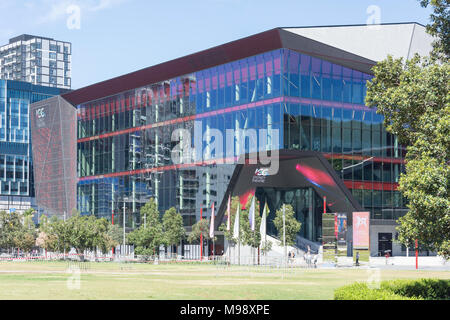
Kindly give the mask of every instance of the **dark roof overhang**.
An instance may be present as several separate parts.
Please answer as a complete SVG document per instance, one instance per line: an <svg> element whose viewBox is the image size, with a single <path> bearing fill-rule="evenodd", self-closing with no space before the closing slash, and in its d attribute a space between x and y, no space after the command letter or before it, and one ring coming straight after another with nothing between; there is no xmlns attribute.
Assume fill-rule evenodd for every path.
<svg viewBox="0 0 450 320"><path fill-rule="evenodd" d="M62 95L68 101L74 105L85 103L105 97L169 79L234 61L247 57L282 48L287 48L336 63L368 74L376 62L342 50L279 28L270 30L237 40L163 63L78 89Z"/></svg>

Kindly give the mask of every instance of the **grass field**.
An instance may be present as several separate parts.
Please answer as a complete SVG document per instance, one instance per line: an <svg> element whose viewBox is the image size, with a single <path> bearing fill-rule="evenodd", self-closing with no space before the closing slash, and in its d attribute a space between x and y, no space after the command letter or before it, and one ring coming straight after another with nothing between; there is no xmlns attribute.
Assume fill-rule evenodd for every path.
<svg viewBox="0 0 450 320"><path fill-rule="evenodd" d="M68 285L76 274L71 273L67 262L1 262L0 267L0 299L145 299L198 299L202 300L217 299L231 300L236 299L332 299L334 290L338 287L357 281L365 281L376 274L365 269L297 269L284 272L280 269L257 269L253 267L223 267L205 264L176 264L166 265L103 263L86 263L87 268L79 272L80 288ZM417 271L379 270L380 280L430 278L450 279L450 272L441 271ZM72 270L79 265L72 264Z"/></svg>

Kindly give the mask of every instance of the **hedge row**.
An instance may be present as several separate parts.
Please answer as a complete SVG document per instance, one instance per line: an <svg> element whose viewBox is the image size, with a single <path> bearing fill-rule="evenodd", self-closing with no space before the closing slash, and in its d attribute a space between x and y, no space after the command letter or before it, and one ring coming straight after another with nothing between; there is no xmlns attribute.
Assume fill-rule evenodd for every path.
<svg viewBox="0 0 450 320"><path fill-rule="evenodd" d="M450 280L426 279L421 279L419 280L405 280L385 281L381 282L378 289L368 287L367 283L356 283L339 288L335 290L334 297L335 300L450 300Z"/></svg>

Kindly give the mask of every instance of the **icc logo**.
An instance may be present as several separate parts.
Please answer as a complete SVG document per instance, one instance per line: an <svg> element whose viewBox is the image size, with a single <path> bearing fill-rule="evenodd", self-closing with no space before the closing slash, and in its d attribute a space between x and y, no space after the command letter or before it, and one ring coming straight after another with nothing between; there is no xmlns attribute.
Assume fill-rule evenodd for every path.
<svg viewBox="0 0 450 320"><path fill-rule="evenodd" d="M46 115L44 109L45 108L40 108L36 110L36 115L38 119L41 119L45 117Z"/></svg>
<svg viewBox="0 0 450 320"><path fill-rule="evenodd" d="M269 169L267 168L263 168L259 169L256 169L255 172L255 176L268 176L269 174Z"/></svg>

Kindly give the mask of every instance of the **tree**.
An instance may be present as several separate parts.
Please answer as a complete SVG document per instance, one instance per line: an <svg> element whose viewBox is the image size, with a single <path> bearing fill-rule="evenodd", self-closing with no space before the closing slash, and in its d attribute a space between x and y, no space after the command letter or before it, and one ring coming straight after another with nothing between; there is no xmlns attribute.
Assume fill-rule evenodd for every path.
<svg viewBox="0 0 450 320"><path fill-rule="evenodd" d="M156 254L156 251L159 249L160 245L164 243L163 233L163 229L162 224L160 220L160 215L158 210L157 205L152 197L140 210L141 220L145 217L146 221L146 227L142 223L139 228L129 233L128 238L128 242L135 245L135 250L136 254L140 255L144 255L148 256Z"/></svg>
<svg viewBox="0 0 450 320"><path fill-rule="evenodd" d="M446 59L450 56L450 4L449 0L420 0L421 6L427 8L430 4L433 8L433 13L430 18L432 23L427 26L427 32L431 35L437 37L437 39L434 43L434 49L433 56Z"/></svg>
<svg viewBox="0 0 450 320"><path fill-rule="evenodd" d="M42 235L41 241L42 240L44 241L43 245L46 250L51 251L55 251L59 252L66 251L70 250L70 238L69 231L70 231L66 222L54 216L52 216L49 222L47 218L44 225L42 224L43 220L41 220L41 227L40 231L45 233L46 236Z"/></svg>
<svg viewBox="0 0 450 320"><path fill-rule="evenodd" d="M23 226L21 220L21 218L18 213L14 212L8 213L4 211L0 211L0 247L5 249L9 249L16 248L17 244L18 234L23 230Z"/></svg>
<svg viewBox="0 0 450 320"><path fill-rule="evenodd" d="M188 237L188 242L192 243L200 240L201 235L203 235L203 239L207 239L207 240L211 239L209 232L210 228L210 220L208 219L203 219L198 221L192 226L192 230Z"/></svg>
<svg viewBox="0 0 450 320"><path fill-rule="evenodd" d="M232 243L237 243L238 239L233 238L233 234L235 219L237 208L239 204L240 206L240 200L238 196L235 196L231 198L230 212L231 213L230 224L230 228L229 232L226 228L227 227L226 223L222 223L219 228L219 230L224 232L224 235L227 240ZM240 229L239 227L241 239L243 237L242 224L242 223L240 223ZM241 209L240 217L240 221L242 221L243 223L242 216L242 211Z"/></svg>
<svg viewBox="0 0 450 320"><path fill-rule="evenodd" d="M30 208L26 210L23 215L24 215L24 217L32 216L36 211L32 208Z"/></svg>
<svg viewBox="0 0 450 320"><path fill-rule="evenodd" d="M14 233L14 246L28 253L30 252L35 245L35 241L37 236L36 227L32 219L33 210L28 209L24 214L24 218L23 225L18 225Z"/></svg>
<svg viewBox="0 0 450 320"><path fill-rule="evenodd" d="M301 223L295 218L294 213L293 207L290 205L285 205L285 235L286 245L294 245L297 233L299 232L301 227ZM276 211L276 215L273 221L279 238L282 239L283 235L283 208Z"/></svg>
<svg viewBox="0 0 450 320"><path fill-rule="evenodd" d="M111 239L112 243L111 247L114 247L120 244L123 238L123 228L122 228L118 225L109 225L107 233L108 237Z"/></svg>
<svg viewBox="0 0 450 320"><path fill-rule="evenodd" d="M437 252L447 258L450 257L450 196L449 192L450 176L450 64L446 62L437 62L433 59L423 58L416 56L412 59L405 62L401 59L394 60L391 56L379 63L373 68L374 78L368 84L366 103L369 107L377 107L377 113L384 115L386 128L391 133L398 136L399 142L407 146L405 173L401 175L399 182L399 189L408 201L408 213L398 220L399 241L406 245L411 244L417 239L422 247ZM441 1L431 1L436 4ZM441 37L448 37L448 34Z"/></svg>
<svg viewBox="0 0 450 320"><path fill-rule="evenodd" d="M23 229L17 231L14 236L14 241L15 247L19 248L25 252L29 253L35 245L35 240L36 238L34 232L32 232L28 230L23 230Z"/></svg>
<svg viewBox="0 0 450 320"><path fill-rule="evenodd" d="M169 246L178 245L185 235L185 231L183 225L183 220L182 216L178 213L174 207L173 207L168 210L164 213L162 221L163 225L164 237L164 243Z"/></svg>
<svg viewBox="0 0 450 320"><path fill-rule="evenodd" d="M245 209L241 210L240 221L241 219L240 225L242 232L241 240L243 244L254 248L258 248L260 244L261 240L261 236L259 230L260 228L261 218L259 214L260 210L259 200L258 202L255 198L255 228L252 232L249 219L250 208L252 200L254 196L248 197L247 202L245 206Z"/></svg>

